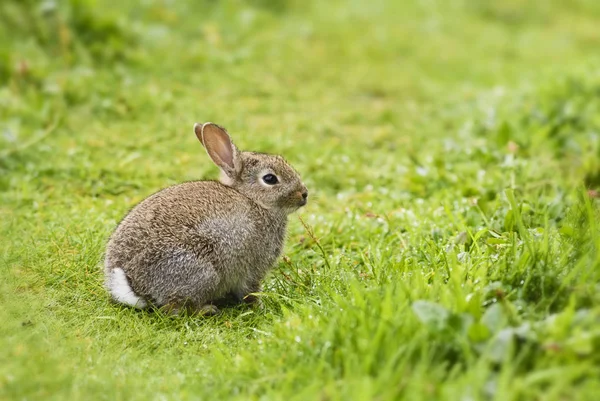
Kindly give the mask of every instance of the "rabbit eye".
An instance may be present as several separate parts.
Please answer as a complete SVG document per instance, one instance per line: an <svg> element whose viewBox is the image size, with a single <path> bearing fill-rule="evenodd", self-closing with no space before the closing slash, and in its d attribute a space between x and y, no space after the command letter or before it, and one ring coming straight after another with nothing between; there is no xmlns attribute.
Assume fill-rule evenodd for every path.
<svg viewBox="0 0 600 401"><path fill-rule="evenodd" d="M278 179L275 175L271 174L267 174L263 176L262 179L266 184L270 185L274 185L278 183Z"/></svg>

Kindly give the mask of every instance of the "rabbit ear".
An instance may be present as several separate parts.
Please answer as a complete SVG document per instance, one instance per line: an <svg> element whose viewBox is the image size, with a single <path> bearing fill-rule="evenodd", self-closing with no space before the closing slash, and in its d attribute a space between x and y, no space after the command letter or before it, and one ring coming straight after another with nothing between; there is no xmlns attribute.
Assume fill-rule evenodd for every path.
<svg viewBox="0 0 600 401"><path fill-rule="evenodd" d="M238 156L238 151L227 132L222 128L215 124L208 122L207 123L194 125L194 131L197 137L205 148L208 154L215 164L219 167L231 178L235 177L239 165Z"/></svg>

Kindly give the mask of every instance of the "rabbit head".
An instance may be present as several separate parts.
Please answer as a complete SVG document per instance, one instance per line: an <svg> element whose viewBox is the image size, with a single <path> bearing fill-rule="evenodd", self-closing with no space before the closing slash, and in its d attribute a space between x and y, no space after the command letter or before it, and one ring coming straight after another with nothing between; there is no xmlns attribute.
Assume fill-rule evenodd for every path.
<svg viewBox="0 0 600 401"><path fill-rule="evenodd" d="M308 192L299 175L281 156L262 153L241 151L234 145L228 133L221 127L212 123L203 124L195 124L194 129L196 135L212 160L221 170L221 183L234 189L263 207L272 210L278 210L288 214L307 204Z"/></svg>

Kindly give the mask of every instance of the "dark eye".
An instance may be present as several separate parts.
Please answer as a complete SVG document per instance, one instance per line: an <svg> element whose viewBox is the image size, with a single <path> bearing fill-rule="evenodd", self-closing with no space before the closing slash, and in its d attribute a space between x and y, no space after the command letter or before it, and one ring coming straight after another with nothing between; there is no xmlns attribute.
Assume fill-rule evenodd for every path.
<svg viewBox="0 0 600 401"><path fill-rule="evenodd" d="M266 184L270 185L274 185L278 183L278 179L275 175L271 174L267 174L263 176L262 179Z"/></svg>

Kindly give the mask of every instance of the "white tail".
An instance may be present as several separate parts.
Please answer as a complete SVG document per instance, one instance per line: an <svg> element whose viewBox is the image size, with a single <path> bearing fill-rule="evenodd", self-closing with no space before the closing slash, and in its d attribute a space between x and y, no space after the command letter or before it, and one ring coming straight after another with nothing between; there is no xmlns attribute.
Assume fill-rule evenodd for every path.
<svg viewBox="0 0 600 401"><path fill-rule="evenodd" d="M107 276L106 285L112 296L116 301L133 307L142 309L146 307L147 303L145 300L134 293L130 285L123 269L119 268L115 268L110 270Z"/></svg>

